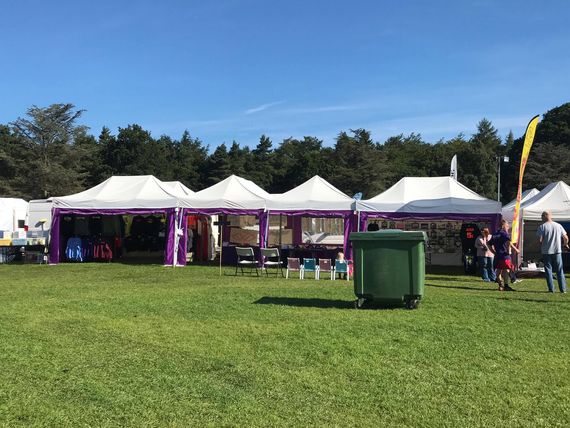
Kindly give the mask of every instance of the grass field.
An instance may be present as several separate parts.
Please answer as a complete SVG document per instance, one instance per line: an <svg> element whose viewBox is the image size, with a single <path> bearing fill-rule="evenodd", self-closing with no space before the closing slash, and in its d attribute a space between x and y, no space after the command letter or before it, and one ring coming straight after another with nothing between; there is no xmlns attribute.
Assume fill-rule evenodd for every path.
<svg viewBox="0 0 570 428"><path fill-rule="evenodd" d="M570 295L547 294L543 280L525 280L515 293L500 293L473 277L428 275L425 298L420 309L353 310L353 288L344 281L290 280L218 276L216 268L194 267L176 269L154 266L94 265L0 266L0 424L7 426L351 426L570 426Z"/></svg>

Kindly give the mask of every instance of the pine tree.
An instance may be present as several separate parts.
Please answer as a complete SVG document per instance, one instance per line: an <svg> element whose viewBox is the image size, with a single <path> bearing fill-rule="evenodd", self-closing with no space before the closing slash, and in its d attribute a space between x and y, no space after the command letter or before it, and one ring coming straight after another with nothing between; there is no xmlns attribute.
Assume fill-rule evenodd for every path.
<svg viewBox="0 0 570 428"><path fill-rule="evenodd" d="M180 180L193 190L199 190L204 188L205 173L207 154L207 148L203 146L202 142L196 138L192 138L189 132L185 130L180 141L176 147L176 171Z"/></svg>
<svg viewBox="0 0 570 428"><path fill-rule="evenodd" d="M206 184L209 186L218 183L232 174L227 148L225 144L220 144L207 160L207 171Z"/></svg>

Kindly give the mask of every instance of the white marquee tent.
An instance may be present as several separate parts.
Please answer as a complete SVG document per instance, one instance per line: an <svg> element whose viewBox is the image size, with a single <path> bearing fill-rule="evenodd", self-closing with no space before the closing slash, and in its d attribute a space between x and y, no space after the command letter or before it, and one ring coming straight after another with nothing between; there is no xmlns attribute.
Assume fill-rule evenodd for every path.
<svg viewBox="0 0 570 428"><path fill-rule="evenodd" d="M28 206L28 204L25 200L17 198L0 198L0 231L12 232L18 229L18 220L25 220Z"/></svg>
<svg viewBox="0 0 570 428"><path fill-rule="evenodd" d="M503 218L509 221L512 221L514 214L514 210L516 203L516 199L503 206L502 210L502 214ZM539 193L539 189L533 188L523 192L521 196L521 205Z"/></svg>
<svg viewBox="0 0 570 428"><path fill-rule="evenodd" d="M521 250L520 260L536 260L540 259L540 247L536 235L536 231L541 221L542 212L547 211L551 212L555 221L564 222L570 222L570 187L565 182L560 181L551 183L539 192L521 203L520 212L520 224ZM514 213L512 209L507 211L503 210L506 220L512 221Z"/></svg>
<svg viewBox="0 0 570 428"><path fill-rule="evenodd" d="M294 216L293 239L294 244L300 243L302 239L302 230L301 217L314 217L319 218L328 217L343 218L343 233L342 240L344 253L349 257L351 253L351 246L348 238L351 231L356 231L358 220L354 214L354 199L350 197L316 174L308 180L294 188L280 195L274 195L267 201L267 209L269 214Z"/></svg>
<svg viewBox="0 0 570 428"><path fill-rule="evenodd" d="M287 211L295 212L318 211L349 211L353 210L354 199L350 197L316 174L315 176L296 187L280 195L273 195L267 204L267 210L280 212Z"/></svg>
<svg viewBox="0 0 570 428"><path fill-rule="evenodd" d="M62 216L71 214L82 215L138 215L161 214L166 217L168 226L167 239L165 251L165 264L169 265L173 264L176 257L176 223L178 202L179 198L168 186L152 175L143 176L113 176L92 188L76 194L62 197L53 197L52 221L50 247L50 264L58 263L65 244L60 241L60 224Z"/></svg>
<svg viewBox="0 0 570 428"><path fill-rule="evenodd" d="M170 185L167 185L152 175L145 175L141 176L113 176L98 185L79 193L62 197L53 197L52 200L54 208L100 209L127 208L140 208L144 209L153 208L172 208L177 206L178 198L171 189Z"/></svg>
<svg viewBox="0 0 570 428"><path fill-rule="evenodd" d="M190 211L194 210L202 212L205 210L213 210L220 213L226 213L227 210L265 210L266 206L266 200L270 198L270 194L251 181L234 175L232 175L227 178L207 188L197 192L188 197L180 198L180 207L184 208Z"/></svg>
<svg viewBox="0 0 570 428"><path fill-rule="evenodd" d="M556 221L570 221L570 187L563 181L551 183L542 190L521 204L520 210L522 219L527 220L540 221L542 212L546 211L550 211ZM511 220L513 215L511 212Z"/></svg>
<svg viewBox="0 0 570 428"><path fill-rule="evenodd" d="M501 213L501 206L499 202L488 199L471 190L451 177L404 177L384 192L368 200L356 201L357 210L361 212L425 214L494 215Z"/></svg>

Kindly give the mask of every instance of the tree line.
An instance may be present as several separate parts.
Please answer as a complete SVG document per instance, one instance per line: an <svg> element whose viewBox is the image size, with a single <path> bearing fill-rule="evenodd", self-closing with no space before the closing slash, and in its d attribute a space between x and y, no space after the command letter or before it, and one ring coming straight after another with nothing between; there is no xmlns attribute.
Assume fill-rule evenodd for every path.
<svg viewBox="0 0 570 428"><path fill-rule="evenodd" d="M138 124L128 125L114 133L105 126L97 137L90 133L88 127L78 124L83 112L71 104L54 104L45 108L34 106L28 109L25 116L0 126L0 195L32 199L76 193L100 183L112 175L140 175L151 174L163 180L179 180L194 190L200 190L234 174L250 179L271 193L282 193L318 174L351 196L361 191L365 198L374 196L392 185L404 176L447 176L451 159L456 154L459 162L459 181L479 194L496 200L498 162L506 155L511 160L501 166L501 197L504 202L515 197L523 136L515 137L512 132L502 138L489 120L483 119L478 123L476 133L469 137L462 134L450 139L428 144L419 134L391 136L382 142L374 141L369 131L360 129L339 132L332 147L324 145L318 137L306 136L301 139L288 138L276 144L263 134L253 149L235 142L220 144L211 151L201 140L186 130L178 140L162 134L157 138ZM546 112L539 124L524 180L525 188L536 187L541 188L553 181L562 180L570 182L570 102Z"/></svg>

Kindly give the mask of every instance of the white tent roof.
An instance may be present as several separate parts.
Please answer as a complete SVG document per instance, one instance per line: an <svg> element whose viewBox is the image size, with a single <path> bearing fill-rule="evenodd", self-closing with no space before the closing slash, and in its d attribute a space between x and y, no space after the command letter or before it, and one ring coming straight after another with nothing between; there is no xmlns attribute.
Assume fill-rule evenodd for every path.
<svg viewBox="0 0 570 428"><path fill-rule="evenodd" d="M275 211L345 211L353 209L354 200L350 197L316 174L315 176L296 187L280 195L273 195L267 204L267 209Z"/></svg>
<svg viewBox="0 0 570 428"><path fill-rule="evenodd" d="M189 188L179 181L162 181L162 182L166 187L169 191L177 196L183 197L186 196L192 195L196 192L193 191Z"/></svg>
<svg viewBox="0 0 570 428"><path fill-rule="evenodd" d="M357 201L357 210L367 212L392 212L434 214L498 214L501 210L501 203L491 200L479 195L454 179L447 177L404 177L384 192L368 200Z"/></svg>
<svg viewBox="0 0 570 428"><path fill-rule="evenodd" d="M18 228L18 220L25 220L28 204L25 200L17 198L0 198L0 231L7 231L11 232Z"/></svg>
<svg viewBox="0 0 570 428"><path fill-rule="evenodd" d="M232 174L231 176L219 182L188 197L180 198L180 206L185 208L206 209L239 209L248 210L265 209L266 205L266 200L270 198L270 194L251 181Z"/></svg>
<svg viewBox="0 0 570 428"><path fill-rule="evenodd" d="M570 221L570 186L561 181L550 184L537 194L521 204L522 217L526 220L541 220L541 214L545 211L551 211L554 221Z"/></svg>
<svg viewBox="0 0 570 428"><path fill-rule="evenodd" d="M516 199L503 206L502 211L502 217L510 221L514 218L514 208L516 204ZM521 196L521 205L525 202L539 193L539 189L533 188L524 191Z"/></svg>
<svg viewBox="0 0 570 428"><path fill-rule="evenodd" d="M101 209L166 208L172 208L177 206L177 196L169 190L168 186L152 175L144 175L142 176L114 176L95 186L82 192L68 196L52 198L54 208Z"/></svg>

